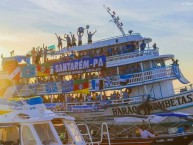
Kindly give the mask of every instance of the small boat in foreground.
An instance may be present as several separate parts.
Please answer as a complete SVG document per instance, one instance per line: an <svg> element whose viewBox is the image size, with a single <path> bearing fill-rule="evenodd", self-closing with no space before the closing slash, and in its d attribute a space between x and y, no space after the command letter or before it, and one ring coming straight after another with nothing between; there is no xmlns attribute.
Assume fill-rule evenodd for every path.
<svg viewBox="0 0 193 145"><path fill-rule="evenodd" d="M35 98L23 99L17 99L13 98L9 99L4 98L0 98L0 139L1 145L63 145L63 143L60 139L54 125L55 120L60 120L68 135L68 141L64 144L86 145L86 144L75 123L74 118L69 116L65 114L56 114L49 110L46 110L46 108L42 101L41 97L33 97Z"/></svg>

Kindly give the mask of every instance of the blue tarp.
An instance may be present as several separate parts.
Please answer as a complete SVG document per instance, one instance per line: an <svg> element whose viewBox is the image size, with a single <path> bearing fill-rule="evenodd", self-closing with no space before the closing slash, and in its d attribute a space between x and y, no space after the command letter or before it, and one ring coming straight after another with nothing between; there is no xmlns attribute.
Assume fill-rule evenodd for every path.
<svg viewBox="0 0 193 145"><path fill-rule="evenodd" d="M189 114L179 113L159 113L161 114L156 114L157 116L168 117L181 117L186 118L190 116Z"/></svg>

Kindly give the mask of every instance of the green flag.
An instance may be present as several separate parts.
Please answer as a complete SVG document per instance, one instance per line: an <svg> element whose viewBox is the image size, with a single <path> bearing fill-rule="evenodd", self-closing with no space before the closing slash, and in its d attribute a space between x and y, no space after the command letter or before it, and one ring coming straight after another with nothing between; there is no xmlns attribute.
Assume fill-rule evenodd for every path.
<svg viewBox="0 0 193 145"><path fill-rule="evenodd" d="M48 50L52 50L55 49L55 45L50 45L49 47L48 45Z"/></svg>

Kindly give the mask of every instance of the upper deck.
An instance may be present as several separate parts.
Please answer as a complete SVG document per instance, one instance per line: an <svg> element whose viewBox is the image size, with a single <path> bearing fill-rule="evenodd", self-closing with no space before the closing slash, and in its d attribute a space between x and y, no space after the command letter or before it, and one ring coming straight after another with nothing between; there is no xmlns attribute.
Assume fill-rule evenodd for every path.
<svg viewBox="0 0 193 145"><path fill-rule="evenodd" d="M148 50L132 52L133 53L128 53L112 56L107 57L107 67L113 67L123 65L134 63L146 61L148 60L161 59L167 60L168 59L174 58L174 55L170 54L162 55L159 54L159 50L150 49L150 47Z"/></svg>
<svg viewBox="0 0 193 145"><path fill-rule="evenodd" d="M78 56L80 58L88 58L102 55L106 56L106 66L108 67L112 67L122 65L150 60L157 59L161 59L165 60L169 59L174 58L174 55L170 54L162 55L159 54L159 48L155 48L149 47L149 46L149 42L153 41L149 38L146 38L142 37L138 32L134 34L123 36L118 36L101 40L95 42L90 44L86 44L69 48L64 48L60 51L55 53L55 57L54 58L57 62L59 58L56 56L65 54L68 56L75 52ZM143 50L140 49L140 43L145 42L148 46ZM134 44L134 48L132 48L133 42Z"/></svg>
<svg viewBox="0 0 193 145"><path fill-rule="evenodd" d="M70 48L70 51L86 51L92 49L107 47L110 47L115 45L122 44L130 42L135 41L139 42L140 41L146 40L148 43L152 41L150 38L147 38L143 37L138 33L134 33L130 35L122 36L122 35L109 38L96 41L90 44L85 44L78 46L77 46ZM63 53L67 52L67 48L63 48L62 50L56 53L57 54L63 54Z"/></svg>

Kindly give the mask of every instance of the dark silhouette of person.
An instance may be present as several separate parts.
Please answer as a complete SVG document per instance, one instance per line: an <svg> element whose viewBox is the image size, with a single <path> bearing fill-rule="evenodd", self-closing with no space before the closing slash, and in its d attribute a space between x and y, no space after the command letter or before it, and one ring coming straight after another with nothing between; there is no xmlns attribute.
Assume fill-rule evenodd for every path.
<svg viewBox="0 0 193 145"><path fill-rule="evenodd" d="M87 29L88 39L88 44L92 43L92 37L96 32L97 31L96 29L94 33L88 32L88 31Z"/></svg>
<svg viewBox="0 0 193 145"><path fill-rule="evenodd" d="M63 48L62 45L62 41L66 41L63 39L55 33L56 36L58 40L58 45L59 51Z"/></svg>
<svg viewBox="0 0 193 145"><path fill-rule="evenodd" d="M155 42L153 45L153 49L156 50L157 48L157 46Z"/></svg>
<svg viewBox="0 0 193 145"><path fill-rule="evenodd" d="M71 47L72 46L71 41L71 39L69 35L67 33L67 37L66 34L64 34L64 38L66 38L67 44L67 48Z"/></svg>
<svg viewBox="0 0 193 145"><path fill-rule="evenodd" d="M72 47L76 46L76 40L75 35L70 32L72 41Z"/></svg>
<svg viewBox="0 0 193 145"><path fill-rule="evenodd" d="M140 51L144 51L146 47L146 45L144 41L144 39L140 46Z"/></svg>

